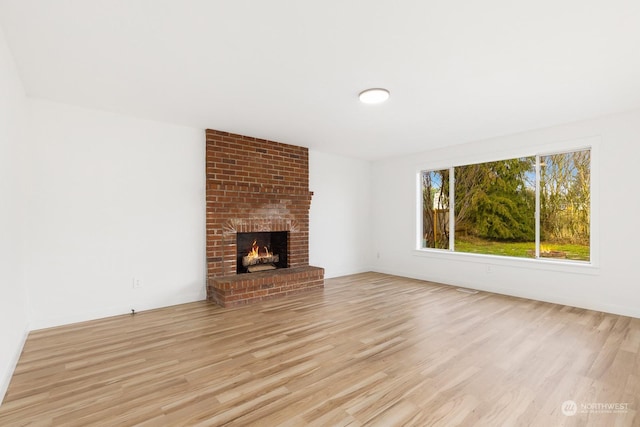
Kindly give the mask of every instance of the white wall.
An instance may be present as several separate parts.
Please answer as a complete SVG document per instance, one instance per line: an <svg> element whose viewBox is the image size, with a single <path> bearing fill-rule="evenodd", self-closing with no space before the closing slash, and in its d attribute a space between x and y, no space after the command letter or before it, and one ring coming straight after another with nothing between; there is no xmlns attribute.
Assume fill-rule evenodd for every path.
<svg viewBox="0 0 640 427"><path fill-rule="evenodd" d="M26 98L12 57L7 47L2 30L0 28L0 403L5 394L29 329L26 286L24 278L23 223L24 203L23 190L24 160L23 151L26 140Z"/></svg>
<svg viewBox="0 0 640 427"><path fill-rule="evenodd" d="M381 254L374 267L377 271L461 286L640 317L640 289L638 285L637 259L640 230L638 219L640 212L640 198L635 193L640 147L640 111L482 141L412 156L373 162L372 167L373 242L373 251ZM520 154L532 147L580 142L584 138L597 142L593 152L594 206L595 243L592 256L596 262L595 268L562 267L526 260L503 259L462 254L433 253L423 254L416 251L416 171L426 167L447 167L460 161L465 162L495 160L497 156Z"/></svg>
<svg viewBox="0 0 640 427"><path fill-rule="evenodd" d="M370 162L363 160L334 155L310 150L309 155L310 190L314 192L310 212L310 265L325 267L325 277L328 278L357 273L370 270L371 237L370 232Z"/></svg>
<svg viewBox="0 0 640 427"><path fill-rule="evenodd" d="M31 126L29 200L27 207L28 249L27 279L31 297L32 325L34 329L147 309L205 299L205 138L202 130L143 120L39 100L30 100ZM133 289L133 277L142 278L142 287Z"/></svg>

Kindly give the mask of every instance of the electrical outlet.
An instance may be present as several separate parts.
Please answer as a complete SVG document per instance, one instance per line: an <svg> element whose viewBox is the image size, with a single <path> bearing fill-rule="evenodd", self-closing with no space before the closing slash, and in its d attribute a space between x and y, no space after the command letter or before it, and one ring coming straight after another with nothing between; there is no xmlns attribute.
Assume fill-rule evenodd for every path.
<svg viewBox="0 0 640 427"><path fill-rule="evenodd" d="M143 287L143 281L141 278L135 277L133 279L133 283L132 287L135 289L137 289Z"/></svg>

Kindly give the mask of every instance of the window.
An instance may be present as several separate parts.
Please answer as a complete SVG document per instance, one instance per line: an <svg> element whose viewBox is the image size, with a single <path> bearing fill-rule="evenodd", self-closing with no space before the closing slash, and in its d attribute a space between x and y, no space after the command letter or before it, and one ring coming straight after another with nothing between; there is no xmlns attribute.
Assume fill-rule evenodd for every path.
<svg viewBox="0 0 640 427"><path fill-rule="evenodd" d="M423 247L445 249L449 249L449 170L440 170L436 171L427 171L422 174L423 214Z"/></svg>
<svg viewBox="0 0 640 427"><path fill-rule="evenodd" d="M422 217L421 241L422 248L443 249L458 252L529 258L543 258L580 261L590 261L590 183L591 153L590 149L533 156L458 166L447 169L421 171Z"/></svg>
<svg viewBox="0 0 640 427"><path fill-rule="evenodd" d="M540 156L540 257L555 257L585 261L590 261L590 207L591 203L590 180L590 174L591 154L590 149L572 152Z"/></svg>

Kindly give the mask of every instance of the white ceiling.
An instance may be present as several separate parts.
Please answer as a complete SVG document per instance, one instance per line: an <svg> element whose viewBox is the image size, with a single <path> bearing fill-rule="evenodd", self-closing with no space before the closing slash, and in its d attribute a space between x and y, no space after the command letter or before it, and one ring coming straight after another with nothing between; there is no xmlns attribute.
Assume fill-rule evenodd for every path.
<svg viewBox="0 0 640 427"><path fill-rule="evenodd" d="M346 155L372 159L420 151L638 108L640 108L640 0L412 0L269 0L0 0L0 20L29 96L196 127L220 129ZM367 87L386 87L392 96L386 104L369 106L358 103L357 94Z"/></svg>

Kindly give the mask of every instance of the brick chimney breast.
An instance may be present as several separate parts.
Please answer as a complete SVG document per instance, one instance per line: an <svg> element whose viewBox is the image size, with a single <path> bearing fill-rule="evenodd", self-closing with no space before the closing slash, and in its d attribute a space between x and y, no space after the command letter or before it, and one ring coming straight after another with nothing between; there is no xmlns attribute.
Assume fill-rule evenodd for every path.
<svg viewBox="0 0 640 427"><path fill-rule="evenodd" d="M324 287L324 269L309 266L309 209L313 193L309 191L308 148L208 129L206 133L206 209L207 299L225 307L239 305L317 288ZM263 232L276 232L287 231L289 238L286 268L263 272L237 275L236 233Z"/></svg>

